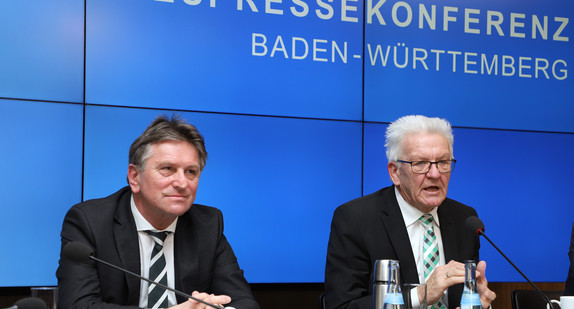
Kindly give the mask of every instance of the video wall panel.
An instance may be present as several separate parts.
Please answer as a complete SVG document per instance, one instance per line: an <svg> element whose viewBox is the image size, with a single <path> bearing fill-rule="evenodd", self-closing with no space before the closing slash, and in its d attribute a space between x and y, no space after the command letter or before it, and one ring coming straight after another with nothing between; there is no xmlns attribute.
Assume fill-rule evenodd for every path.
<svg viewBox="0 0 574 309"><path fill-rule="evenodd" d="M25 286L37 284L55 284L55 272L59 255L60 245L59 233L64 215L71 205L81 201L82 141L82 105L6 100L0 99L0 131L4 132L0 160L2 164L2 176L0 182L2 195L0 211L0 234L4 235L2 244L10 250L4 250L0 261L3 265L0 277L0 286Z"/></svg>
<svg viewBox="0 0 574 309"><path fill-rule="evenodd" d="M389 122L409 113L445 117L455 126L455 156L460 160L452 179L449 196L477 208L490 236L536 281L563 281L567 270L568 237L572 221L570 193L572 168L566 162L574 153L574 86L568 72L574 57L572 18L574 7L568 0L505 1L289 0L79 0L31 1L5 0L0 2L0 115L7 142L0 157L6 163L1 211L0 221L4 234L25 231L18 242L11 243L16 254L0 256L0 263L15 266L0 275L0 286L55 285L61 222L67 209L80 200L107 196L125 184L128 147L157 114L178 112L197 125L206 138L210 157L200 185L197 202L222 208L229 238L250 283L322 282L330 220L334 209L341 204L390 184L384 152L384 130ZM483 241L482 257L488 261L489 281L524 281ZM528 234L533 240L536 251L526 252L512 241ZM277 264L289 265L277 272ZM550 262L552 269L538 266Z"/></svg>
<svg viewBox="0 0 574 309"><path fill-rule="evenodd" d="M331 2L317 3L252 0L246 1L183 1L99 0L88 1L87 20L86 99L88 103L219 112L361 120L362 64L362 1Z"/></svg>
<svg viewBox="0 0 574 309"><path fill-rule="evenodd" d="M389 122L406 114L441 114L458 126L543 131L574 132L574 91L574 82L569 74L570 68L574 62L574 40L573 33L574 3L567 1L462 1L458 0L440 1L370 1L366 8L365 35L365 121Z"/></svg>
<svg viewBox="0 0 574 309"><path fill-rule="evenodd" d="M204 136L208 153L207 165L200 179L196 202L222 209L225 221L225 231L249 282L322 282L331 215L334 207L361 194L361 124L353 122L279 118L197 113L183 113L183 117L195 125ZM129 146L158 114L172 114L164 111L89 106L86 111L86 148L85 152L84 199L107 196L126 185Z"/></svg>
<svg viewBox="0 0 574 309"><path fill-rule="evenodd" d="M565 280L569 265L567 252L569 245L573 216L570 192L574 186L574 180L564 176L574 172L574 167L566 162L574 155L574 135L545 133L455 128L454 154L457 162L449 184L448 196L475 208L486 227L485 233L533 282L559 282ZM374 167L375 172L370 172L365 168L364 181L365 195L392 184L385 166L387 162L384 147L386 124L365 124L365 167ZM481 239L480 258L487 261L487 277L489 281L525 281L520 275L485 239ZM523 245L527 238L530 246ZM552 267L542 266L551 263Z"/></svg>
<svg viewBox="0 0 574 309"><path fill-rule="evenodd" d="M83 77L84 5L83 1L73 0L31 1L5 0L0 2L0 97L10 98L74 102L83 102Z"/></svg>

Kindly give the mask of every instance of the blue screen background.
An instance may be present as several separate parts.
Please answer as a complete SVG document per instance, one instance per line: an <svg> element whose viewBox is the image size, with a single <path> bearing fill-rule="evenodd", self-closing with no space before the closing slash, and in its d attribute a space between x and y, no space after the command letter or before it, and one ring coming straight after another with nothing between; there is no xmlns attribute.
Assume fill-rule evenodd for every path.
<svg viewBox="0 0 574 309"><path fill-rule="evenodd" d="M222 209L225 221L225 232L250 283L322 282L331 217L338 205L390 185L384 148L384 131L388 123L408 113L447 118L454 125L454 155L458 162L450 183L448 196L474 207L486 226L486 233L533 281L564 282L569 265L567 253L574 214L571 193L574 183L574 82L568 74L563 78L503 76L499 62L498 74L464 73L464 53L481 55L533 59L562 60L568 70L574 61L573 25L574 5L568 1L455 1L298 1L307 7L288 1L78 0L30 1L6 0L0 2L0 128L4 138L0 159L4 173L0 181L0 230L12 250L0 257L2 265L13 265L0 273L0 286L56 285L61 223L68 208L84 200L106 196L126 185L128 147L157 115L178 113L199 128L206 140L209 159L201 178L196 202ZM481 258L487 260L489 281L524 281L486 241L482 239ZM490 10L502 13L504 35L488 35L486 17ZM436 29L419 28L420 5L436 10ZM531 38L532 15L548 20L548 38ZM456 51L461 53L453 70L452 58L442 58L438 71L430 50ZM474 27L480 34L464 33L465 10L478 10ZM443 30L444 7L457 8L447 32ZM510 36L510 16L522 16L514 26L525 38ZM429 52L425 68L422 61L413 61L415 50ZM409 61L404 69L394 64L395 49L400 64L407 50ZM377 45L383 53L389 50L386 64L374 56ZM562 24L561 40L552 39ZM468 62L468 72L481 67ZM522 246L527 238L534 249ZM400 26L411 14L410 25ZM377 11L387 24L379 23ZM535 72L525 66L526 75Z"/></svg>

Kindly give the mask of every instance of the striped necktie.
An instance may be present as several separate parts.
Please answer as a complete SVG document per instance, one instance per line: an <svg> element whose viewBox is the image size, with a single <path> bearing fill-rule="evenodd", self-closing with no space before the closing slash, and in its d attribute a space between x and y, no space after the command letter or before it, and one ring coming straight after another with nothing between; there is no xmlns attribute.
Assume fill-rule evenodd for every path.
<svg viewBox="0 0 574 309"><path fill-rule="evenodd" d="M152 252L150 264L149 275L150 280L154 281L167 286L167 270L165 257L163 251L163 244L167 236L170 232L165 231L163 232L155 232L147 230L149 231L144 231L151 236L154 241L154 246ZM148 304L147 308L151 308L155 309L160 308L168 308L168 291L160 287L150 283L148 290Z"/></svg>
<svg viewBox="0 0 574 309"><path fill-rule="evenodd" d="M439 255L438 242L435 235L433 223L434 219L432 214L425 214L418 219L423 225L425 227L425 231L423 237L423 261L425 281L431 274L434 269L438 266L439 260ZM433 309L441 309L446 308L441 298L437 303L433 304L429 307Z"/></svg>

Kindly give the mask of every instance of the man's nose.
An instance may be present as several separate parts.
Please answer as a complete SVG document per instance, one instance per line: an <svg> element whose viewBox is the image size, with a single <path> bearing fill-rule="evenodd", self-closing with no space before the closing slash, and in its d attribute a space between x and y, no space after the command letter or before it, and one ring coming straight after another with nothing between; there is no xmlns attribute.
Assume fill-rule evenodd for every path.
<svg viewBox="0 0 574 309"><path fill-rule="evenodd" d="M439 177L440 175L440 173L438 169L438 162L431 162L429 169L430 170L426 173L427 177L433 177L431 178Z"/></svg>
<svg viewBox="0 0 574 309"><path fill-rule="evenodd" d="M185 185L187 181L184 170L177 170L173 175L173 180L172 182L174 186L179 187L185 187Z"/></svg>

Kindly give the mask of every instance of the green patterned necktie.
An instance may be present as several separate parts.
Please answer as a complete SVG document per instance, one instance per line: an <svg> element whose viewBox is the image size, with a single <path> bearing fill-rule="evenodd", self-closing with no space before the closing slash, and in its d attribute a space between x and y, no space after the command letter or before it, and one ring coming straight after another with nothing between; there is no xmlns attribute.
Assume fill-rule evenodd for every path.
<svg viewBox="0 0 574 309"><path fill-rule="evenodd" d="M426 230L423 237L423 258L424 270L425 282L439 263L439 255L438 242L435 235L434 230L433 223L434 219L431 214L425 214L418 219L422 223ZM434 309L441 309L446 308L441 298L438 302L428 307Z"/></svg>

